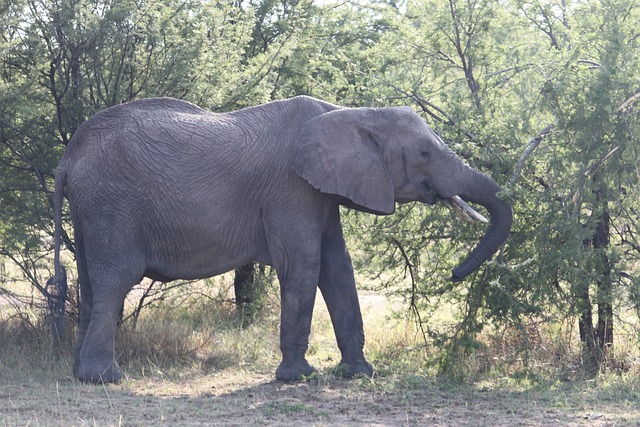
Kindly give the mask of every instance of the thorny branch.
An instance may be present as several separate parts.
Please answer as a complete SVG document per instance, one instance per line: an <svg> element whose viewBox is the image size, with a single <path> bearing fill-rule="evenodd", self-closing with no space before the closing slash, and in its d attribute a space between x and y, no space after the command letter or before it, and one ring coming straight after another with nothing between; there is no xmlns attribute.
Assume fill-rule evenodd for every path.
<svg viewBox="0 0 640 427"><path fill-rule="evenodd" d="M410 95L420 107L424 112L432 117L436 120L447 125L454 125L457 123L441 109L428 101L416 92L414 90ZM435 110L446 118L446 120L431 111L431 109Z"/></svg>

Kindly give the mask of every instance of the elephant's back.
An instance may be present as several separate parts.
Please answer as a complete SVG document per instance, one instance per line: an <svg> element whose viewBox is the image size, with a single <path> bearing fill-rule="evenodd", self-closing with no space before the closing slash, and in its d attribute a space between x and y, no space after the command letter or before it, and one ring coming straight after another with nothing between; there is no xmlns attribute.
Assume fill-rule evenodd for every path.
<svg viewBox="0 0 640 427"><path fill-rule="evenodd" d="M193 116L198 117L211 114L192 103L172 98L151 98L137 100L107 108L96 113L84 122L77 130L65 150L65 154L70 155L75 151L88 144L101 143L107 143L115 136L123 132L130 131L133 126L138 125L169 122L181 116Z"/></svg>
<svg viewBox="0 0 640 427"><path fill-rule="evenodd" d="M258 142L263 127L245 123L238 117L207 112L190 103L168 98L137 101L104 110L91 118L80 127L67 147L64 159L67 169L67 186L70 195L78 201L78 209L86 211L103 210L107 206L114 211L132 207L141 212L162 208L163 203L184 206L197 210L208 201L220 206L230 206L238 197L231 195L239 193L249 185L261 186L266 175L277 173L277 168L268 157L274 155L264 143ZM262 150L259 155L251 155L255 150ZM200 194L195 200L189 195Z"/></svg>
<svg viewBox="0 0 640 427"><path fill-rule="evenodd" d="M151 98L138 100L108 108L95 114L79 127L66 148L63 158L70 166L70 173L80 173L85 170L90 170L93 175L104 169L110 172L125 168L135 167L140 171L158 164L164 158L177 158L183 153L200 143L194 135L190 138L184 136L199 128L204 118L215 115L206 111L191 103L173 98Z"/></svg>

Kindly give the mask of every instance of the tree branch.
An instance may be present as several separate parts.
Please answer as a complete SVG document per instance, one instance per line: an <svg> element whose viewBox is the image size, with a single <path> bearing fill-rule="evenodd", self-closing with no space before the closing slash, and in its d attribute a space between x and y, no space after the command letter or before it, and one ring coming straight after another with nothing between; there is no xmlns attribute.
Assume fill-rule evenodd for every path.
<svg viewBox="0 0 640 427"><path fill-rule="evenodd" d="M602 68L602 65L594 61L585 59L581 59L581 60L576 61L581 64L585 64L591 66L588 68Z"/></svg>
<svg viewBox="0 0 640 427"><path fill-rule="evenodd" d="M628 113L634 106L640 98L640 92L632 96L626 100L616 109L616 113L619 114Z"/></svg>
<svg viewBox="0 0 640 427"><path fill-rule="evenodd" d="M515 185L518 180L526 162L536 148L538 147L542 140L546 138L555 127L555 124L550 124L542 131L536 136L530 139L524 152L520 158L518 162L515 170L513 175L509 181L507 185L511 186Z"/></svg>

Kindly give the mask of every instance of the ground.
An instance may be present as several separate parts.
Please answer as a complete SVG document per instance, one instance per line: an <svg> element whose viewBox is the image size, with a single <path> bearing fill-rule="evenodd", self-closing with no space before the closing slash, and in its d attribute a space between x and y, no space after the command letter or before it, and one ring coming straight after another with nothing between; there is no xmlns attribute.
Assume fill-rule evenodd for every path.
<svg viewBox="0 0 640 427"><path fill-rule="evenodd" d="M271 326L254 329L232 330L207 342L207 346L217 346L221 349L197 366L176 366L150 358L141 368L124 367L130 378L117 385L87 385L74 380L70 372L70 356L52 360L42 355L27 354L3 361L0 353L0 426L299 426L640 426L640 380L632 375L607 376L592 380L535 383L494 376L480 381L454 384L430 373L384 367L384 357L377 357L376 352L388 354L396 342L386 317L381 317L383 298L375 295L364 295L363 304L369 353L381 374L376 378L341 379L332 373L337 354L328 316L320 301L315 317L310 354L310 361L320 368L320 374L303 382L287 383L274 380L274 370L278 363L277 340L277 321ZM261 354L242 362L237 356L225 357L234 351L247 352L246 347ZM42 370L35 362L42 359ZM398 346L406 343L401 336ZM172 331L180 325L171 324Z"/></svg>
<svg viewBox="0 0 640 427"><path fill-rule="evenodd" d="M415 380L414 388L407 388L406 377L397 385L398 378L390 377L373 380L359 379L349 381L321 376L317 379L306 382L288 384L273 380L271 375L256 375L245 372L246 375L217 374L175 381L130 379L119 385L100 386L84 385L69 379L45 384L35 381L23 385L11 384L0 386L0 426L38 425L199 426L283 426L298 425L321 426L611 426L640 425L640 407L624 400L599 400L595 393L575 390L512 391L457 385L440 384L436 381Z"/></svg>

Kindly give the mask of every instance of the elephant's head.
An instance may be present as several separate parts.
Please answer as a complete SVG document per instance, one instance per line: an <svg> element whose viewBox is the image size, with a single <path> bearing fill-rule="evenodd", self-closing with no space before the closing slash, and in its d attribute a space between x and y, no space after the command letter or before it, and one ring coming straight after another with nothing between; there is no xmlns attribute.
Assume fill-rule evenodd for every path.
<svg viewBox="0 0 640 427"><path fill-rule="evenodd" d="M348 199L349 203L366 211L382 214L390 214L395 210L395 202L417 201L431 205L440 199L451 199L457 196L485 207L490 215L490 225L479 244L461 264L453 270L452 280L459 281L474 271L495 253L508 237L512 220L512 209L509 203L497 197L499 186L487 176L471 168L455 155L412 109L407 107L377 109L365 108L335 110L321 115L305 123L300 134L300 144L297 149L293 167L297 173L322 192L336 194Z"/></svg>

